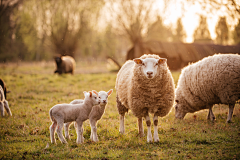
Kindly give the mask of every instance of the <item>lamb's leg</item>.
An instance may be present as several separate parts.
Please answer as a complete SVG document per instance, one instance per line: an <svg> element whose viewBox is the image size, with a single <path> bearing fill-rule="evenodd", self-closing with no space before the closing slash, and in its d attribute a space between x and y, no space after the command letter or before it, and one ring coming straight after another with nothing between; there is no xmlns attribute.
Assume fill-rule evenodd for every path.
<svg viewBox="0 0 240 160"><path fill-rule="evenodd" d="M209 110L208 116L207 119L212 121L212 123L215 119L215 117L213 113L212 108L214 106L210 105L212 106L208 106Z"/></svg>
<svg viewBox="0 0 240 160"><path fill-rule="evenodd" d="M4 106L3 102L0 102L0 107L1 115L3 118L4 114Z"/></svg>
<svg viewBox="0 0 240 160"><path fill-rule="evenodd" d="M8 101L6 100L2 103L4 103L4 106L6 110L10 117L11 115L12 117L12 114L8 104Z"/></svg>
<svg viewBox="0 0 240 160"><path fill-rule="evenodd" d="M57 125L57 122L53 122L51 126L49 127L50 133L50 137L51 143L56 143L55 137L55 133Z"/></svg>
<svg viewBox="0 0 240 160"><path fill-rule="evenodd" d="M154 125L154 142L159 142L158 129L158 116L154 115L153 119Z"/></svg>
<svg viewBox="0 0 240 160"><path fill-rule="evenodd" d="M227 123L231 123L232 121L231 120L234 108L235 105L233 104L229 104L229 111L227 121Z"/></svg>
<svg viewBox="0 0 240 160"><path fill-rule="evenodd" d="M82 126L83 122L81 121L76 121L77 129L76 127L77 137L76 143L79 144L83 143L84 141L83 134L83 130Z"/></svg>
<svg viewBox="0 0 240 160"><path fill-rule="evenodd" d="M145 119L146 119L147 129L148 127L147 136L147 142L152 142L152 138L151 129L151 123L149 115L147 115Z"/></svg>
<svg viewBox="0 0 240 160"><path fill-rule="evenodd" d="M62 132L64 131L62 131L64 123L63 120L58 120L60 121L57 121L58 126L57 127L57 133L59 138L62 143L67 143L66 139L64 137Z"/></svg>
<svg viewBox="0 0 240 160"><path fill-rule="evenodd" d="M91 131L91 136L90 137L92 141L97 142L98 142L97 129L96 125L97 121L93 119L90 119Z"/></svg>
<svg viewBox="0 0 240 160"><path fill-rule="evenodd" d="M69 131L69 126L70 126L72 122L67 122L69 123L64 123L65 137L65 138L70 140Z"/></svg>
<svg viewBox="0 0 240 160"><path fill-rule="evenodd" d="M144 130L143 126L142 117L140 118L138 118L138 123L139 133L140 137L144 137Z"/></svg>

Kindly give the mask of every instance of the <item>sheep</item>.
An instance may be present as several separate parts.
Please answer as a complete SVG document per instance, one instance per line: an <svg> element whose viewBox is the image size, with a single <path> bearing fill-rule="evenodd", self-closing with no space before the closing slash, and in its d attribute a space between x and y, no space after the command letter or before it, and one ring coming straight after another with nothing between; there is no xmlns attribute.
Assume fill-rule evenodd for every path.
<svg viewBox="0 0 240 160"><path fill-rule="evenodd" d="M62 74L63 73L69 73L74 74L74 72L76 67L76 63L74 59L72 57L68 56L62 56L58 57L55 57L55 61L57 66L57 68L54 73Z"/></svg>
<svg viewBox="0 0 240 160"><path fill-rule="evenodd" d="M170 71L167 65L167 59L161 58L157 55L146 55L146 54L137 59L127 61L122 67L118 73L115 86L117 94L116 98L118 111L120 115L120 133L124 134L125 130L124 125L124 117L126 112L130 109L134 116L138 117L138 126L140 138L144 136L144 133L142 121L142 117L144 117L148 128L147 137L147 142L152 142L151 125L151 121L149 117L149 113L154 115L153 119L154 125L154 142L159 142L158 131L158 116L162 117L167 115L172 107L174 103L175 91L174 82Z"/></svg>
<svg viewBox="0 0 240 160"><path fill-rule="evenodd" d="M6 97L7 90L6 86L3 80L1 78L0 81L0 110L2 118L4 115L4 107L7 112L9 116L12 116L12 114L8 104L8 100L7 102Z"/></svg>
<svg viewBox="0 0 240 160"><path fill-rule="evenodd" d="M95 106L93 106L92 110L89 115L89 119L91 127L91 134L90 139L95 142L98 142L97 129L96 125L97 123L101 118L104 113L105 109L105 107L107 104L108 97L110 96L113 91L112 89L107 92L103 91L98 92L98 95L100 100L100 104ZM69 127L71 123L72 122L69 122L64 124L65 133L65 137L66 139L70 139L69 134ZM83 100L81 99L76 99L69 103L72 104L78 104L83 103ZM75 127L76 129L76 126Z"/></svg>
<svg viewBox="0 0 240 160"><path fill-rule="evenodd" d="M50 135L51 143L56 143L55 137L54 136L56 128L57 126L57 133L59 138L62 143L67 143L67 142L63 136L62 133L63 124L69 122L76 121L77 127L77 144L83 143L84 142L82 125L85 120L87 120L93 106L99 104L99 100L97 91L93 91L91 92L84 92L85 98L82 104L58 104L52 107L49 112L51 121L52 121L52 124L49 129L50 129Z"/></svg>
<svg viewBox="0 0 240 160"><path fill-rule="evenodd" d="M179 119L183 119L187 113L193 113L197 111L205 109L210 109L207 117L208 120L214 121L215 117L212 111L213 104L225 104L229 105L229 111L228 115L227 122L231 122L233 112L235 103L240 97L240 56L233 54L215 54L215 55L207 57L182 69L181 74L179 78L177 87L176 92L175 117Z"/></svg>

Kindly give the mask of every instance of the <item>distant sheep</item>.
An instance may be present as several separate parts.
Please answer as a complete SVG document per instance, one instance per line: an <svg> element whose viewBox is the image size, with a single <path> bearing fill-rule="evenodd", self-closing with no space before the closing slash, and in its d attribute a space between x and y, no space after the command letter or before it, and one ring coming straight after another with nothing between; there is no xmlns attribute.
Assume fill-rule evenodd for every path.
<svg viewBox="0 0 240 160"><path fill-rule="evenodd" d="M62 74L63 73L69 73L74 74L74 72L76 67L76 63L74 59L72 57L68 56L62 56L58 57L55 57L55 61L57 66L57 68L54 73Z"/></svg>
<svg viewBox="0 0 240 160"><path fill-rule="evenodd" d="M141 137L145 134L144 133L142 121L142 117L146 118L146 123L148 128L147 139L148 142L152 142L151 126L151 122L149 117L149 113L154 114L153 120L154 124L154 141L157 142L159 141L158 132L158 116L162 117L167 115L172 107L174 103L175 90L174 86L174 82L170 71L167 65L167 59L161 58L157 55L144 55L139 58L132 60L127 61L120 70L117 75L116 83L115 87L117 92L117 105L120 116L120 133L125 133L124 124L124 117L126 112L130 109L134 115L138 118L138 123L139 133Z"/></svg>
<svg viewBox="0 0 240 160"><path fill-rule="evenodd" d="M51 143L56 143L55 136L55 131L57 126L57 133L59 138L62 143L68 143L65 139L62 134L62 130L64 123L76 121L77 127L77 144L83 143L84 142L82 125L85 120L87 120L91 111L93 106L99 104L99 102L98 93L94 91L90 92L84 92L85 98L82 104L58 104L52 107L49 112L52 123L50 127L50 135Z"/></svg>
<svg viewBox="0 0 240 160"><path fill-rule="evenodd" d="M91 127L91 134L90 139L95 142L99 141L98 140L97 131L96 123L97 125L98 120L100 120L105 111L105 106L106 108L108 98L111 94L113 90L112 89L107 92L103 91L98 92L98 98L99 96L100 103L99 105L93 106L92 110L89 115L89 119ZM66 139L70 139L69 134L69 127L71 123L72 122L69 122L64 124L65 132L65 137ZM83 100L79 99L75 99L77 100L73 100L70 104L78 104L83 103Z"/></svg>
<svg viewBox="0 0 240 160"><path fill-rule="evenodd" d="M3 80L1 78L0 81L0 110L2 118L4 115L4 107L6 111L11 117L12 115L12 114L8 104L8 100L7 102L6 97L7 90L6 86Z"/></svg>
<svg viewBox="0 0 240 160"><path fill-rule="evenodd" d="M213 56L210 56L188 66L183 69L178 81L178 85L176 90L176 94L175 117L178 118L183 119L187 113L193 113L200 110L205 109L209 109L208 118L214 121L215 117L212 111L213 104L225 104L229 105L229 111L228 115L227 122L231 122L231 120L234 108L235 102L240 99L240 56L233 54L218 54Z"/></svg>

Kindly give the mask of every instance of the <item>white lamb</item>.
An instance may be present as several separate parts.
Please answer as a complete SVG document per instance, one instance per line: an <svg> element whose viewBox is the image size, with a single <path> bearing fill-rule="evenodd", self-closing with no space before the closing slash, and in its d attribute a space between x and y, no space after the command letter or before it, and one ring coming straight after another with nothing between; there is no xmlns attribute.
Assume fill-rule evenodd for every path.
<svg viewBox="0 0 240 160"><path fill-rule="evenodd" d="M69 122L76 121L77 129L77 144L83 143L84 142L82 125L85 120L87 120L93 106L99 104L99 100L97 91L94 91L90 92L84 92L85 98L82 104L58 104L52 107L49 112L52 123L53 122L51 126L50 127L50 135L51 143L56 143L55 136L54 138L56 128L57 126L57 133L59 138L62 143L67 143L67 142L63 136L62 132L63 124Z"/></svg>
<svg viewBox="0 0 240 160"><path fill-rule="evenodd" d="M108 97L110 96L113 90L112 89L107 92L103 91L98 92L98 95L100 100L100 104L95 106L93 106L92 110L89 115L89 119L91 127L91 134L90 139L95 142L99 141L98 140L97 131L96 123L97 125L98 120L100 120L105 111L105 107L107 104ZM71 123L72 122L69 122L64 124L65 130L65 137L66 139L70 139L69 134L69 127ZM73 100L70 104L78 104L83 103L83 100L81 99L75 99L77 100ZM76 129L76 126L75 127Z"/></svg>

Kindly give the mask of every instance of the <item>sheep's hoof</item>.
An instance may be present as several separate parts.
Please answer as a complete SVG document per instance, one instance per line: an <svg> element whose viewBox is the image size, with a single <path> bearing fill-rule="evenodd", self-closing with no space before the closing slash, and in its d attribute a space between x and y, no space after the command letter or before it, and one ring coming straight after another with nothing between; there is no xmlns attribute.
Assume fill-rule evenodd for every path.
<svg viewBox="0 0 240 160"><path fill-rule="evenodd" d="M227 123L232 123L232 121L230 120L228 120Z"/></svg>
<svg viewBox="0 0 240 160"><path fill-rule="evenodd" d="M151 140L147 140L148 143L152 143L154 141Z"/></svg>

